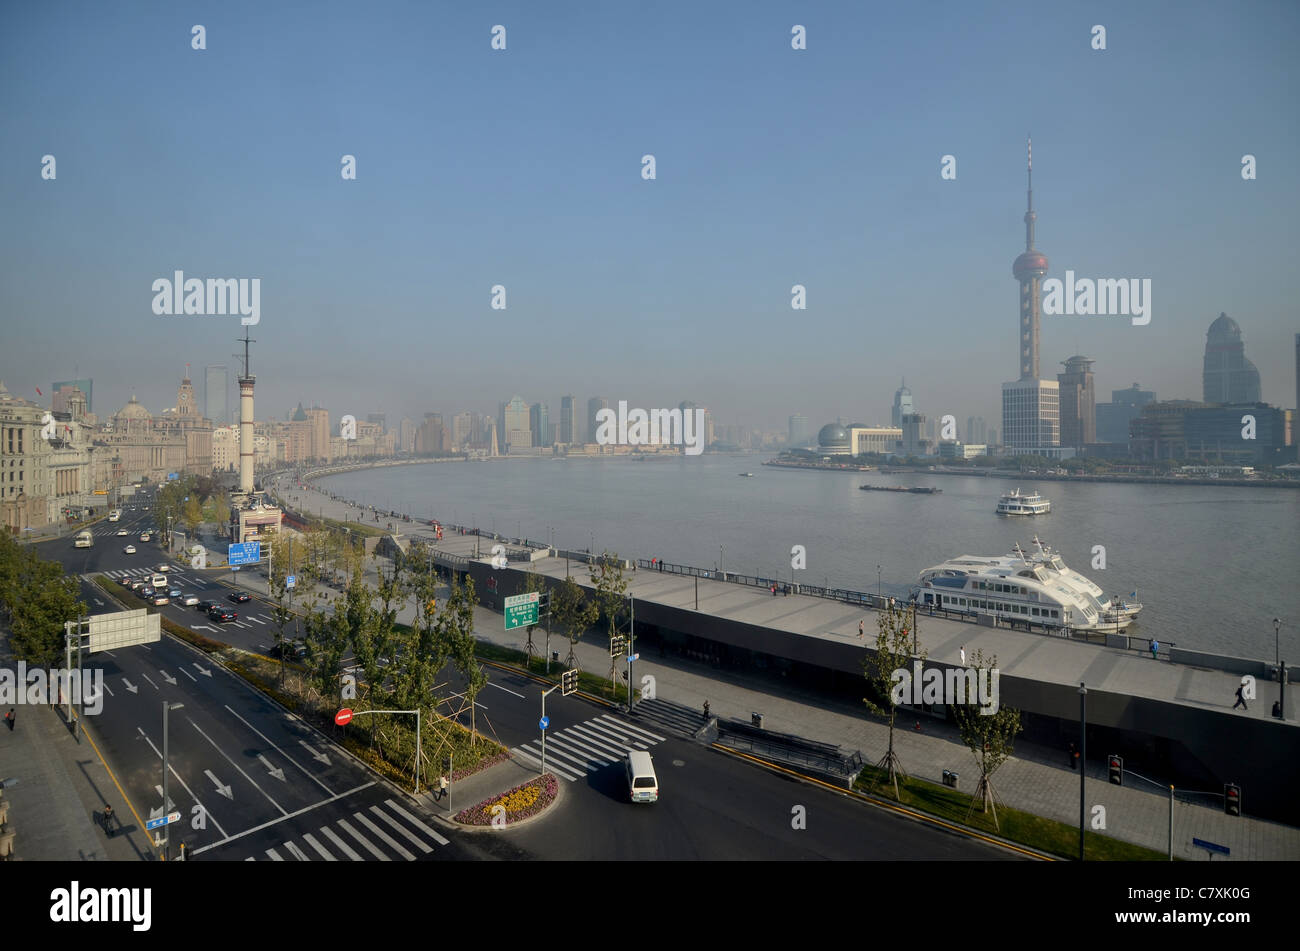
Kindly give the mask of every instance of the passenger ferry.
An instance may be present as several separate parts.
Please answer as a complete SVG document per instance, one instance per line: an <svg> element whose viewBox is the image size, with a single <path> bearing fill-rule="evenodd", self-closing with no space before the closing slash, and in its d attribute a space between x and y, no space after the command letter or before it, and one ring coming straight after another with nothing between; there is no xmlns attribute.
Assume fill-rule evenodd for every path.
<svg viewBox="0 0 1300 951"><path fill-rule="evenodd" d="M1119 631L1130 624L1141 605L1129 605L1123 610L1101 603L1101 589L1073 570L1066 568L1059 555L1040 545L1040 555L1030 557L1018 546L1006 556L961 556L921 572L915 596L918 604L970 616L989 615L1002 620L1084 630Z"/></svg>
<svg viewBox="0 0 1300 951"><path fill-rule="evenodd" d="M1021 494L1019 488L1002 496L997 507L997 514L1012 516L1022 515L1029 516L1050 513L1051 503L1036 492L1025 495Z"/></svg>
<svg viewBox="0 0 1300 951"><path fill-rule="evenodd" d="M1101 601L1104 596L1103 590L1080 573L1065 566L1058 553L1042 543L1035 534L1033 541L1036 551L1029 556L1032 561L1056 573L1066 582L1077 586ZM1124 625L1133 620L1142 609L1143 605L1135 600L1129 600L1116 595L1104 603L1103 619L1112 627L1118 620ZM1136 597L1136 592L1131 596Z"/></svg>

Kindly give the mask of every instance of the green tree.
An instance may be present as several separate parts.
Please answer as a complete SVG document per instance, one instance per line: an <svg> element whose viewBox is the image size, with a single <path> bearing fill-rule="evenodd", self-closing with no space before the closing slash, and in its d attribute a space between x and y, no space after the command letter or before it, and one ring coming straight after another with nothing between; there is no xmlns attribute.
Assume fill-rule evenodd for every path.
<svg viewBox="0 0 1300 951"><path fill-rule="evenodd" d="M874 655L868 655L863 662L864 675L877 694L884 698L882 704L869 697L864 699L864 703L872 713L885 717L889 728L887 752L877 764L877 768L887 771L888 781L894 788L896 800L900 798L898 789L897 774L903 771L894 746L895 724L899 703L894 687L895 682L894 671L909 670L913 659L924 661L927 655L923 648L914 654L914 608L896 608L891 601L888 607L877 612L878 632Z"/></svg>
<svg viewBox="0 0 1300 951"><path fill-rule="evenodd" d="M450 646L452 659L458 671L466 682L465 698L469 705L471 714L471 746L476 742L476 697L489 680L476 655L477 643L474 630L474 613L475 593L472 579L467 577L463 585L453 580L445 609L439 617L442 639Z"/></svg>
<svg viewBox="0 0 1300 951"><path fill-rule="evenodd" d="M205 520L203 514L203 507L198 493L194 492L184 504L181 517L187 533L187 537L192 544L195 540L198 530Z"/></svg>
<svg viewBox="0 0 1300 951"><path fill-rule="evenodd" d="M591 627L595 624L599 616L599 607L594 601L590 601L580 586L570 577L566 577L565 581L556 587L552 593L551 610L553 618L561 631L565 633L569 641L569 650L565 665L571 669L577 667L576 652L576 641Z"/></svg>
<svg viewBox="0 0 1300 951"><path fill-rule="evenodd" d="M291 622L296 623L297 617L293 607L293 599L298 579L295 575L295 587L288 587L288 577L292 573L293 541L288 532L282 531L275 538L268 557L268 587L273 603L271 615L275 626L274 639L280 662L280 681L283 686L285 677L287 648L291 642L284 632Z"/></svg>
<svg viewBox="0 0 1300 951"><path fill-rule="evenodd" d="M982 813L992 812L995 826L1000 832L991 777L1014 752L1014 738L1023 728L1018 710L1000 705L998 701L998 682L995 678L998 664L996 655L986 662L982 650L977 650L963 682L964 703L952 705L952 711L962 739L975 757L980 774L970 808L980 801ZM987 697L978 697L975 685L986 684ZM980 703L981 699L991 700L986 706ZM991 712L994 703L998 704L995 712Z"/></svg>
<svg viewBox="0 0 1300 951"><path fill-rule="evenodd" d="M601 613L607 619L610 647L612 653L613 641L617 633L617 619L625 600L628 580L623 573L623 563L616 553L603 551L597 563L589 565L591 581L594 587L594 599ZM614 658L611 652L610 680L617 686L616 678L617 674Z"/></svg>
<svg viewBox="0 0 1300 951"><path fill-rule="evenodd" d="M34 550L28 548L22 552L15 567L6 600L10 620L11 646L15 658L34 666L52 667L65 656L65 623L75 620L86 613L86 607L77 597L79 589L75 579L64 574L61 564L40 559Z"/></svg>

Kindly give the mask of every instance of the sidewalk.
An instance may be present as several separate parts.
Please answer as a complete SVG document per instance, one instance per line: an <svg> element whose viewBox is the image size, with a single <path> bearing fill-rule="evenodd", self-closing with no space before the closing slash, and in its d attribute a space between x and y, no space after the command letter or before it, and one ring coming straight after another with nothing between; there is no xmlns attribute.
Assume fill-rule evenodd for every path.
<svg viewBox="0 0 1300 951"><path fill-rule="evenodd" d="M707 699L714 715L748 720L752 712L764 713L766 728L861 751L868 764L879 760L888 746L888 726L859 709L793 687L775 691L772 684L753 677L718 672L674 658L643 658L636 666L636 676L654 675L658 696L697 708ZM1193 861L1207 861L1207 853L1191 845L1194 837L1230 847L1232 860L1300 860L1300 829L1265 820L1224 815L1220 804L1198 805L1175 800L1173 856ZM1015 753L992 778L999 800L1015 808L1077 826L1079 813L1079 776L1069 766L1065 751L1020 742ZM1105 806L1106 834L1165 853L1169 846L1169 792L1108 784L1102 751L1090 750L1086 803L1091 817L1095 806ZM961 774L959 789L972 791L977 773L975 759L951 725L925 717L919 734L912 729L915 718L901 712L895 727L895 748L908 775L940 784L945 768ZM526 630L504 631L501 613L476 605L474 630L481 640L523 650ZM593 630L575 648L582 669L604 674L610 662L602 633ZM319 492L294 489L288 494L311 500L310 509L322 508L328 517L345 518L350 507ZM403 522L400 529L408 537L422 537L429 527ZM567 639L553 634L552 649L567 654ZM534 631L535 647L544 649L544 632ZM399 613L399 620L409 622L415 613L410 607ZM575 578L585 578L582 566L575 566Z"/></svg>
<svg viewBox="0 0 1300 951"><path fill-rule="evenodd" d="M8 826L15 834L13 859L19 861L115 861L152 860L156 854L145 831L138 826L123 797L84 730L79 744L73 737L64 720L63 710L46 705L13 704L16 718L14 731L0 726L0 780L18 780L3 790L4 801L9 803ZM94 819L110 803L118 817L117 833L110 840ZM0 667L16 670L6 634L0 635ZM89 723L93 735L94 717L87 717L83 724Z"/></svg>

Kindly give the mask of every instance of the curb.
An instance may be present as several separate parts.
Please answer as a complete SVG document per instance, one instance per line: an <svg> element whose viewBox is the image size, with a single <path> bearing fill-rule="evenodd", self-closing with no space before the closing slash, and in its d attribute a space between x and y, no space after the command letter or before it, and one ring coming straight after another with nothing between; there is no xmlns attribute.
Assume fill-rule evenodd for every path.
<svg viewBox="0 0 1300 951"><path fill-rule="evenodd" d="M444 821L459 830L473 833L488 832L498 833L510 831L549 816L553 808L559 804L564 795L564 782L549 771L544 775L550 776L556 783L556 795L539 813L522 819L509 822L504 826L494 826L490 824L483 826L463 823L447 816ZM499 797L510 790L504 790L467 808L476 809L488 802Z"/></svg>

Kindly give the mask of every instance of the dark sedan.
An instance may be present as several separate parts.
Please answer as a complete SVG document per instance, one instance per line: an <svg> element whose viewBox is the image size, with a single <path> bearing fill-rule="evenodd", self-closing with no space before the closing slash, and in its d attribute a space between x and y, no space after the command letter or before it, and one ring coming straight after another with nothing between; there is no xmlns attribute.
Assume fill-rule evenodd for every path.
<svg viewBox="0 0 1300 951"><path fill-rule="evenodd" d="M209 619L218 622L228 622L237 620L238 616L236 612L231 611L215 605L208 613Z"/></svg>
<svg viewBox="0 0 1300 951"><path fill-rule="evenodd" d="M237 603L244 603L250 601L251 597L247 594L243 592L233 592L228 596L228 600Z"/></svg>
<svg viewBox="0 0 1300 951"><path fill-rule="evenodd" d="M210 612L213 608L218 606L217 602L209 600L202 600L197 603L196 608L199 612L206 613Z"/></svg>

